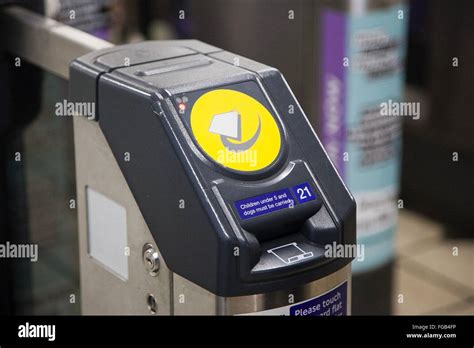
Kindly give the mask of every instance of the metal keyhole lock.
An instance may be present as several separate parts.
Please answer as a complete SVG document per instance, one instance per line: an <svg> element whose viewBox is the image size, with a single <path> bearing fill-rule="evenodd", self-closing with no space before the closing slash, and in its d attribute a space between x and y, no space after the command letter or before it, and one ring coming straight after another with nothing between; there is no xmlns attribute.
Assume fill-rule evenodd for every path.
<svg viewBox="0 0 474 348"><path fill-rule="evenodd" d="M156 250L151 244L148 243L144 245L143 250L143 261L146 269L150 275L155 276L157 275L160 267L160 261L158 252Z"/></svg>

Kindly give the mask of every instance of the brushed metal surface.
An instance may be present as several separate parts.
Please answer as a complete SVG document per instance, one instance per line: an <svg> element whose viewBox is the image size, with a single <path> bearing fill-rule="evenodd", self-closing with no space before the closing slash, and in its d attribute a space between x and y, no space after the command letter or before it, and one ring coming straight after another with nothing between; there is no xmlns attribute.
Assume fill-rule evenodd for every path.
<svg viewBox="0 0 474 348"><path fill-rule="evenodd" d="M147 299L149 294L153 294L158 304L157 314L172 314L172 275L160 254L161 263L159 273L155 276L151 276L143 262L143 246L149 243L157 249L153 238L144 220L106 140L97 123L82 117L74 117L74 131L76 166L78 219L79 225L79 242L82 314L149 314ZM128 265L128 280L124 281L106 269L88 255L86 203L85 190L87 185L126 208L127 212L127 226L129 254Z"/></svg>
<svg viewBox="0 0 474 348"><path fill-rule="evenodd" d="M322 294L334 288L345 281L347 281L347 313L351 314L351 265L347 266L328 276L306 284L292 288L268 293L254 295L234 297L222 297L216 296L202 288L175 274L174 275L174 315L233 315L246 314L268 310L283 307L310 299Z"/></svg>
<svg viewBox="0 0 474 348"><path fill-rule="evenodd" d="M348 265L338 271L325 277L303 285L288 289L263 294L238 297L224 298L220 303L219 312L226 315L235 314L243 314L262 311L295 304L315 297L325 293L334 288L345 281L347 281L347 313L350 314L351 302L351 266Z"/></svg>

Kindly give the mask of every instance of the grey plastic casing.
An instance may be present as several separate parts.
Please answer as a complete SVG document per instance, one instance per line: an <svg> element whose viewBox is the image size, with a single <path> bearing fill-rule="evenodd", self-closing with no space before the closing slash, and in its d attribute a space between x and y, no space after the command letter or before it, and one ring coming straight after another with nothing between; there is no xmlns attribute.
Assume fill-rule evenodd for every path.
<svg viewBox="0 0 474 348"><path fill-rule="evenodd" d="M273 68L195 40L155 41L119 46L91 53L74 60L70 68L70 101L95 103L96 119L110 146L144 218L169 269L219 296L236 296L263 293L301 285L329 275L351 262L352 258L325 257L325 245L356 243L356 204L340 178L281 73ZM212 161L200 150L176 105L176 98L190 95L190 110L194 95L220 88L236 89L250 94L270 110L280 127L283 137L282 151L275 162L260 172L250 174L229 170ZM291 187L302 182L308 183L318 198L313 201L246 220L239 219L234 203L238 200ZM312 257L294 262L284 263L269 251L280 246L296 244ZM128 162L123 159L127 151L132 159Z"/></svg>

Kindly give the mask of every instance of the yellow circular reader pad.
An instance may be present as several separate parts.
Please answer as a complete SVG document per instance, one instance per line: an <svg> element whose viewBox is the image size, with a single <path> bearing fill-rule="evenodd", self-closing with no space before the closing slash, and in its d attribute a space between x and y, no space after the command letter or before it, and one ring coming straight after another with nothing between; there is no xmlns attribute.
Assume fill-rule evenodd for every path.
<svg viewBox="0 0 474 348"><path fill-rule="evenodd" d="M197 143L206 154L216 162L227 168L244 172L252 172L261 170L273 163L279 154L282 143L280 130L274 118L267 108L258 101L245 93L227 89L219 89L204 93L195 103L190 114L190 124L192 132Z"/></svg>

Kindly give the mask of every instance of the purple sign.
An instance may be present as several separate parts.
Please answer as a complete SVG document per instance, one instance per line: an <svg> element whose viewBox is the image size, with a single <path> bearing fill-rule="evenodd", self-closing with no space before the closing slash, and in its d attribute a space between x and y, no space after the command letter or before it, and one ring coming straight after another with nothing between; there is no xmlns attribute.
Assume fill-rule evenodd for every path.
<svg viewBox="0 0 474 348"><path fill-rule="evenodd" d="M252 197L237 201L234 203L241 219L243 220L277 211L283 209L294 207L295 202L288 188L281 190L275 191Z"/></svg>
<svg viewBox="0 0 474 348"><path fill-rule="evenodd" d="M329 10L324 12L322 19L322 89L321 93L322 123L322 141L329 156L338 170L342 178L344 178L344 167L343 154L345 147L345 137L346 127L344 118L345 112L345 69L344 65L346 38L346 18L343 13Z"/></svg>

